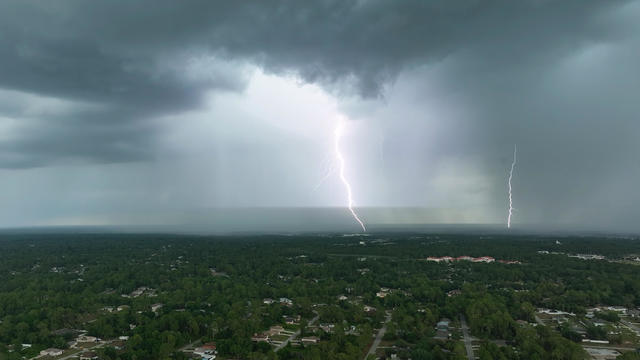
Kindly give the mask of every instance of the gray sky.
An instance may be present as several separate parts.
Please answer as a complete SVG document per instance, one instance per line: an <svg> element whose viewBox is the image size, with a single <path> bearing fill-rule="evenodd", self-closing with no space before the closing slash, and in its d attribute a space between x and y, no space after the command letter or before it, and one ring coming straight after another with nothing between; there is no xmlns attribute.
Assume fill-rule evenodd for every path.
<svg viewBox="0 0 640 360"><path fill-rule="evenodd" d="M226 223L238 229L264 226L264 207L345 207L347 194L336 170L333 133L340 118L347 124L340 145L346 163L345 174L352 186L354 200L365 223L504 223L507 209L506 181L514 144L518 144L518 162L514 179L514 225L640 231L637 185L640 181L640 100L640 1L543 0L287 1L212 2L208 1L8 1L0 2L0 226ZM327 214L322 226L335 221L354 226L347 211ZM321 216L315 210L305 219L294 218L299 228Z"/></svg>

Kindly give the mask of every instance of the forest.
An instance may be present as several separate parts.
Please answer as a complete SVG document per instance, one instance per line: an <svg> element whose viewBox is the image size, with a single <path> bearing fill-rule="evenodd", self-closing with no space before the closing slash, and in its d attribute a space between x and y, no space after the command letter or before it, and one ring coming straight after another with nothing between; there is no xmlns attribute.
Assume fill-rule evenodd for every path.
<svg viewBox="0 0 640 360"><path fill-rule="evenodd" d="M332 234L204 236L155 234L6 234L0 235L0 360L33 358L50 348L60 349L65 355L44 355L39 358L60 358L92 350L99 359L193 359L203 344L213 344L216 359L363 359L368 358L433 359L467 359L465 343L468 339L479 359L587 359L588 341L617 349L622 359L638 359L638 309L640 305L640 242L637 238L557 235L427 234L385 233L362 235ZM428 261L440 257L491 257L492 261ZM600 255L596 260L579 254ZM380 344L374 345L376 335L381 335Z"/></svg>

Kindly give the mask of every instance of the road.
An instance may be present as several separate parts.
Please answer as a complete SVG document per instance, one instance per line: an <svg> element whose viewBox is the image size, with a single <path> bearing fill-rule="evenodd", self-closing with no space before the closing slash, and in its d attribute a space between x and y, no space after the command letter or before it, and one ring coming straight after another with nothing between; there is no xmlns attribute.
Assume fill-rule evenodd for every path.
<svg viewBox="0 0 640 360"><path fill-rule="evenodd" d="M87 348L84 349L78 352L75 352L71 354L57 359L58 360L66 360L74 358L77 358L82 352L89 351L105 346L110 344L114 341L112 340L108 340L106 341L102 341L98 343L94 346Z"/></svg>
<svg viewBox="0 0 640 360"><path fill-rule="evenodd" d="M468 359L469 360L475 360L475 357L473 352L472 341L468 331L469 330L464 315L460 315L460 318L461 324L464 340L465 347Z"/></svg>
<svg viewBox="0 0 640 360"><path fill-rule="evenodd" d="M189 344L184 345L184 346L177 350L177 351L181 351L183 352L188 349L196 347L194 346L202 341L201 340L197 340Z"/></svg>
<svg viewBox="0 0 640 360"><path fill-rule="evenodd" d="M387 329L387 324L391 319L391 315L393 314L389 311L387 311L385 321L382 327L379 331L373 343L368 352L365 356L365 360L370 356L368 355L374 355Z"/></svg>
<svg viewBox="0 0 640 360"><path fill-rule="evenodd" d="M630 329L635 332L636 332L637 335L640 335L640 328L639 328L633 324L625 320L621 320L622 325L623 324Z"/></svg>
<svg viewBox="0 0 640 360"><path fill-rule="evenodd" d="M290 341L294 339L301 334L301 330L299 329L283 342L279 345L277 345L274 351L278 351L285 347ZM318 320L319 316L317 313L314 318L309 321L308 325L312 325Z"/></svg>

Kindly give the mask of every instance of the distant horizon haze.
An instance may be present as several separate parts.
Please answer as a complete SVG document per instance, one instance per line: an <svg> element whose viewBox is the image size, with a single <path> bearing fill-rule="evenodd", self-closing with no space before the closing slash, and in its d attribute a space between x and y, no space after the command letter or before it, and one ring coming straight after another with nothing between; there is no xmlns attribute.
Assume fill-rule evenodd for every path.
<svg viewBox="0 0 640 360"><path fill-rule="evenodd" d="M514 223L511 229L507 229L505 222L465 222L463 217L456 221L444 222L453 218L457 213L451 209L439 209L412 207L367 207L355 208L366 222L368 232L363 233L358 225L349 215L347 207L270 207L240 208L236 207L193 210L171 213L154 212L133 214L122 214L118 217L109 216L84 219L83 222L64 222L63 218L54 223L25 225L16 227L6 226L0 227L0 232L22 231L51 232L104 230L109 231L138 233L143 232L211 234L259 234L324 233L373 234L389 232L424 233L450 232L473 233L486 233L503 235L544 234L584 234L631 235L640 234L632 230L607 229L570 224L550 225Z"/></svg>

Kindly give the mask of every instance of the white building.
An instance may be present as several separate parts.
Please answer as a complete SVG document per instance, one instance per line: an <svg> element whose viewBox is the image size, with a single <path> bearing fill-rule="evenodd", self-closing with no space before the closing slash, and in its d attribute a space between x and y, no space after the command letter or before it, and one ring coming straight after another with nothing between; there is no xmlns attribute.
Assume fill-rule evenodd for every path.
<svg viewBox="0 0 640 360"><path fill-rule="evenodd" d="M40 351L40 355L43 356L59 356L63 354L63 350L55 348L50 348Z"/></svg>
<svg viewBox="0 0 640 360"><path fill-rule="evenodd" d="M285 297L281 297L279 300L280 303L284 305L290 306L293 305L293 301L292 300Z"/></svg>

